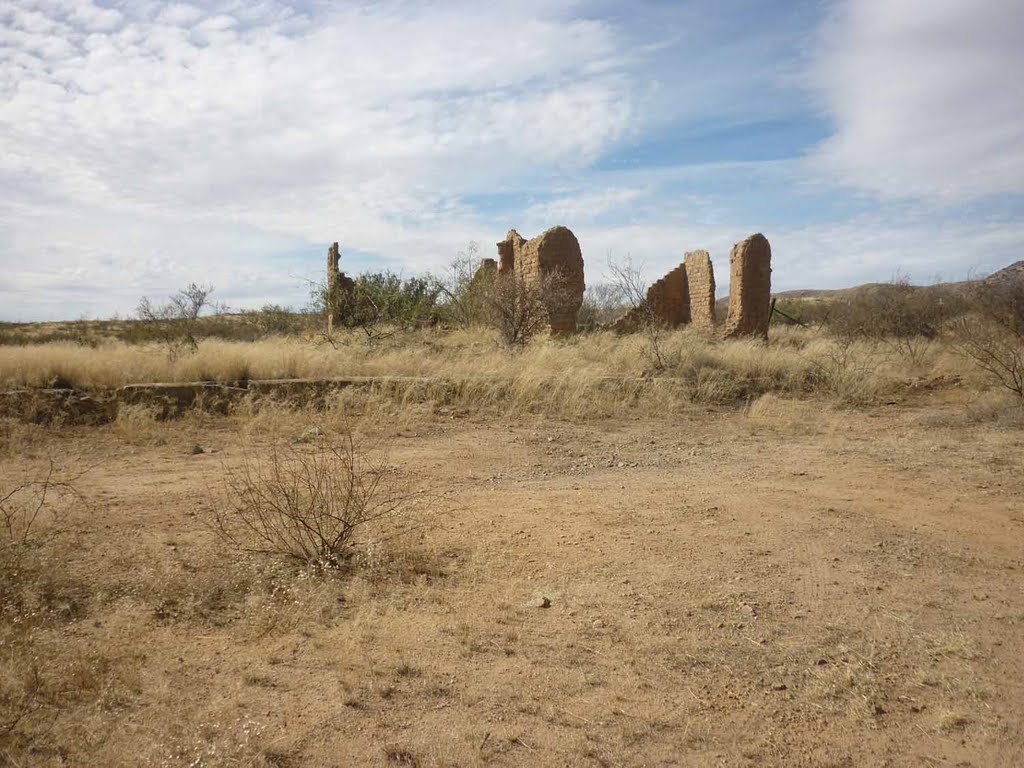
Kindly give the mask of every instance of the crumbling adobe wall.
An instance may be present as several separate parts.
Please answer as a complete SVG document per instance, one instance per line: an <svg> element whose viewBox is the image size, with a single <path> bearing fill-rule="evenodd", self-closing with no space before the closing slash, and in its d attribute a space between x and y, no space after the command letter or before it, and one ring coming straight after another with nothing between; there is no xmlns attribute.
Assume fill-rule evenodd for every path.
<svg viewBox="0 0 1024 768"><path fill-rule="evenodd" d="M670 328L691 322L691 311L687 271L685 265L681 264L653 284L648 290L646 299L654 316Z"/></svg>
<svg viewBox="0 0 1024 768"><path fill-rule="evenodd" d="M716 289L713 265L706 249L686 252L684 259L685 270L688 286L689 310L690 319L693 325L705 331L713 332L715 328L715 293Z"/></svg>
<svg viewBox="0 0 1024 768"><path fill-rule="evenodd" d="M770 315L771 269L771 249L768 240L758 232L734 246L730 254L730 285L728 313L725 329L725 337L754 336L767 340Z"/></svg>
<svg viewBox="0 0 1024 768"><path fill-rule="evenodd" d="M643 303L606 327L618 332L633 332L650 320L671 328L690 323L707 332L716 331L715 298L716 286L712 261L707 251L698 250L685 253L684 262L651 286ZM756 336L767 339L770 308L771 249L766 237L758 233L735 245L730 256L730 284L729 311L724 333L725 337Z"/></svg>
<svg viewBox="0 0 1024 768"><path fill-rule="evenodd" d="M547 295L545 300L551 332L556 334L571 333L576 330L576 318L582 303L585 286L583 257L579 243L572 231L563 226L554 226L532 240L526 240L513 229L508 232L505 240L497 244L499 257L498 275L513 273L528 284L539 285L557 276L558 280L556 288Z"/></svg>
<svg viewBox="0 0 1024 768"><path fill-rule="evenodd" d="M485 279L491 276L497 272L498 268L497 262L493 259L487 258L483 258L474 274L474 281L478 278Z"/></svg>
<svg viewBox="0 0 1024 768"><path fill-rule="evenodd" d="M494 259L484 258L481 261L470 282L469 291L472 293L480 290L482 286L488 285L498 273L498 264Z"/></svg>
<svg viewBox="0 0 1024 768"><path fill-rule="evenodd" d="M341 322L341 313L345 304L343 300L344 294L351 292L355 286L355 282L339 270L340 258L339 244L335 241L328 250L327 259L326 288L325 298L328 334L333 331L334 325Z"/></svg>
<svg viewBox="0 0 1024 768"><path fill-rule="evenodd" d="M663 327L675 328L691 321L690 293L686 264L680 264L675 268L648 288L643 302L612 323L611 329L620 333L633 332L648 322L654 322Z"/></svg>
<svg viewBox="0 0 1024 768"><path fill-rule="evenodd" d="M515 269L517 252L521 250L526 241L516 230L512 229L508 231L505 241L497 243L499 258L499 263L498 270L499 274L505 274L512 273Z"/></svg>

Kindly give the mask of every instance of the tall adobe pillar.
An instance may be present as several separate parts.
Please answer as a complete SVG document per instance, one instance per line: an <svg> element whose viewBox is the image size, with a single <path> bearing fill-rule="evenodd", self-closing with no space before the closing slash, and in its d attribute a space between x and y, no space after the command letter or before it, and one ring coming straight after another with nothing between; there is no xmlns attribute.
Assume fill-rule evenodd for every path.
<svg viewBox="0 0 1024 768"><path fill-rule="evenodd" d="M755 336L767 340L769 323L771 282L771 249L768 240L758 232L734 246L730 254L730 285L728 313L725 329L725 337Z"/></svg>
<svg viewBox="0 0 1024 768"><path fill-rule="evenodd" d="M333 332L334 326L340 323L348 294L354 289L354 281L339 270L340 254L339 244L335 242L328 248L327 263L325 301L326 306L328 334Z"/></svg>
<svg viewBox="0 0 1024 768"><path fill-rule="evenodd" d="M563 226L556 226L547 230L539 236L527 241L513 229L508 232L506 239L497 244L499 257L498 276L513 273L527 285L548 287L553 282L553 290L546 292L545 301L551 332L555 334L573 333L576 329L576 318L582 303L584 288L584 264L580 245L572 231Z"/></svg>
<svg viewBox="0 0 1024 768"><path fill-rule="evenodd" d="M716 288L713 267L709 254L706 250L697 250L685 253L684 261L689 293L690 319L693 325L705 331L713 332L715 328L715 294Z"/></svg>

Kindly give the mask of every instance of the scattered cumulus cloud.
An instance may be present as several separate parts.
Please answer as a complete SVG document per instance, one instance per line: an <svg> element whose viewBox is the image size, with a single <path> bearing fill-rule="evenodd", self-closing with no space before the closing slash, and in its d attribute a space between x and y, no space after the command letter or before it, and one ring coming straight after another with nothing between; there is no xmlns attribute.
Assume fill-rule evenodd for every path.
<svg viewBox="0 0 1024 768"><path fill-rule="evenodd" d="M1024 63L1012 33L1024 24L1019 4L1008 0L794 3L773 14L751 0L666 4L641 0L627 12L599 0L308 2L285 0L176 2L95 0L0 0L0 320L131 311L139 296L167 294L190 280L214 282L220 298L237 307L272 301L303 303L303 276L318 276L327 242L340 239L349 270L384 266L408 273L439 268L469 239L489 246L511 226L528 235L559 222L573 227L584 246L590 280L600 279L605 258L629 254L647 264L652 278L676 264L686 249L706 247L724 268L730 244L759 229L774 242L777 285L791 287L887 278L894 262L922 276L990 267L1024 243L1018 222L1024 174L1024 90L1014 74ZM765 126L816 125L824 119L830 135L774 142L789 154L770 162ZM961 198L999 200L998 210L949 215Z"/></svg>

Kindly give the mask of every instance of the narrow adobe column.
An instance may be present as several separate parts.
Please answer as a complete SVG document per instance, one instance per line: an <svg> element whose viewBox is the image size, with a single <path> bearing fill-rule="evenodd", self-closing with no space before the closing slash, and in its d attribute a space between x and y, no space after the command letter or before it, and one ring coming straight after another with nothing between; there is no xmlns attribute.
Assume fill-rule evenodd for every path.
<svg viewBox="0 0 1024 768"><path fill-rule="evenodd" d="M729 308L725 331L725 337L755 336L767 340L769 323L771 283L771 249L768 240L758 232L734 246L730 255L730 281Z"/></svg>

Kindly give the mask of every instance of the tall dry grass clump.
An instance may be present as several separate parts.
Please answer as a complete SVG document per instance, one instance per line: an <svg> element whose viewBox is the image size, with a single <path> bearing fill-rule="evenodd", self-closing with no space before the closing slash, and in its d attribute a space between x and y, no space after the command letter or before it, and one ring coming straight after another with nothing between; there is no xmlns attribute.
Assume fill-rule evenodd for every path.
<svg viewBox="0 0 1024 768"><path fill-rule="evenodd" d="M77 477L63 470L50 460L33 474L14 476L0 469L0 648L4 649L0 657L0 761L5 756L3 745L21 741L25 734L45 728L61 701L75 692L75 680L61 679L57 669L41 653L37 635L48 626L76 619L83 613L90 598L86 587L73 577L73 569L69 568L67 547L58 546L59 539L67 533L69 517L84 500L74 484Z"/></svg>
<svg viewBox="0 0 1024 768"><path fill-rule="evenodd" d="M375 392L407 403L433 402L514 412L555 413L572 416L611 414L626 408L675 409L694 404L740 404L767 392L798 396L823 396L848 405L868 404L892 389L922 376L961 375L965 365L944 338L915 340L913 355L903 354L898 346L861 335L838 335L822 329L776 327L770 342L716 339L689 327L659 334L657 358L653 358L645 334L619 335L602 330L562 339L539 339L510 352L491 329L471 328L448 331L425 329L366 344L355 334L335 336L332 345L294 337L277 337L248 342L207 339L195 353L170 360L160 347L110 342L91 348L65 343L0 347L0 386L10 388L58 385L85 388L110 388L132 383L209 381L238 382L260 379L375 377L411 377L413 381L374 385Z"/></svg>

